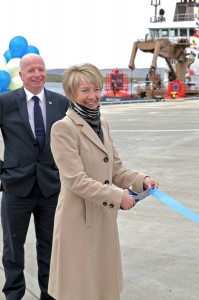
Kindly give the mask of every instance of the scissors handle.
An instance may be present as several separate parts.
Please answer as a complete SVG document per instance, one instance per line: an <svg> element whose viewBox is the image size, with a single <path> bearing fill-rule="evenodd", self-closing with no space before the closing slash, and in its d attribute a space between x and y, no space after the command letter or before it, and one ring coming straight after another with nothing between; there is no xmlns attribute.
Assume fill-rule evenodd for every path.
<svg viewBox="0 0 199 300"><path fill-rule="evenodd" d="M145 199L148 195L149 197L149 192L148 192L149 190L138 193L133 192L132 190L128 189L129 195L133 196L132 197L136 202L137 203L139 201Z"/></svg>
<svg viewBox="0 0 199 300"><path fill-rule="evenodd" d="M133 198L137 203L140 199L139 196L137 195L139 194L137 194L129 189L128 188L129 194L129 195L133 196Z"/></svg>

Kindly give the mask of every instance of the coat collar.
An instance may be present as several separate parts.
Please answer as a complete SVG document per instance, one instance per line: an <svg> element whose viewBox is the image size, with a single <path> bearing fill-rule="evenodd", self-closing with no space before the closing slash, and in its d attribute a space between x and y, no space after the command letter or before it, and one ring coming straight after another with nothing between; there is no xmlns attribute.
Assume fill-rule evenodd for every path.
<svg viewBox="0 0 199 300"><path fill-rule="evenodd" d="M66 114L66 115L74 121L77 125L82 127L82 133L89 139L94 143L103 151L107 154L107 150L106 147L107 143L108 135L107 131L104 126L104 122L102 120L102 126L104 137L104 145L101 141L97 135L88 123L79 115L71 108L69 108Z"/></svg>

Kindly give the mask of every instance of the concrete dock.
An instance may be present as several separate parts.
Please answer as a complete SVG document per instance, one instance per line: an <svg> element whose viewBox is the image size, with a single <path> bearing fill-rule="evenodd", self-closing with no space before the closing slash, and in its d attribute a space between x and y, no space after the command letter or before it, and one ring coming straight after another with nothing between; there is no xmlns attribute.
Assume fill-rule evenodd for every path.
<svg viewBox="0 0 199 300"><path fill-rule="evenodd" d="M199 100L177 101L123 104L102 106L102 115L108 120L115 145L126 166L146 173L158 181L160 190L166 193L199 215ZM124 281L124 289L121 295L121 300L199 300L199 224L181 215L151 196L140 202L131 211L119 211L118 224L120 236ZM39 299L39 290L37 280L37 271L34 228L31 221L25 248L26 258L25 272L27 287L27 291L24 300L30 300ZM0 285L2 290L4 282L3 268L0 264ZM2 253L2 234L0 230L0 250ZM1 140L0 145L0 153L3 153L3 145ZM5 299L0 290L0 300Z"/></svg>

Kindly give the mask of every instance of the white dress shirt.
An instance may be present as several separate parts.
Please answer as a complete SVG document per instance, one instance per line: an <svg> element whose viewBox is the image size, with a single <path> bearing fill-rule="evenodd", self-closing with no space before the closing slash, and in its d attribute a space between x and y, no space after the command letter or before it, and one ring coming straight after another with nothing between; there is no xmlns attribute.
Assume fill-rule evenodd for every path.
<svg viewBox="0 0 199 300"><path fill-rule="evenodd" d="M34 135L35 137L34 119L34 100L32 98L33 96L37 96L40 99L39 104L41 108L44 123L45 131L46 129L46 101L45 97L44 88L39 94L35 95L33 94L26 89L24 88L26 95L27 103L27 107L29 119L30 125Z"/></svg>

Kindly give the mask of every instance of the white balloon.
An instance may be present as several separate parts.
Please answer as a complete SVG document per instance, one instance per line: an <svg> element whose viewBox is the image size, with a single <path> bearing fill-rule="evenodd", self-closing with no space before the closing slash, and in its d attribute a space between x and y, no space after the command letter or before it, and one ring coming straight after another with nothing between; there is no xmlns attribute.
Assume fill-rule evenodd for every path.
<svg viewBox="0 0 199 300"><path fill-rule="evenodd" d="M20 60L22 59L18 58L12 58L7 64L5 70L9 73L11 78L19 75L19 70Z"/></svg>
<svg viewBox="0 0 199 300"><path fill-rule="evenodd" d="M12 78L11 77L11 82L9 86L8 87L9 90L14 90L23 86L23 82L20 77L19 75L17 76L16 76Z"/></svg>
<svg viewBox="0 0 199 300"><path fill-rule="evenodd" d="M5 69L7 62L4 56L0 56L0 70L5 70Z"/></svg>

